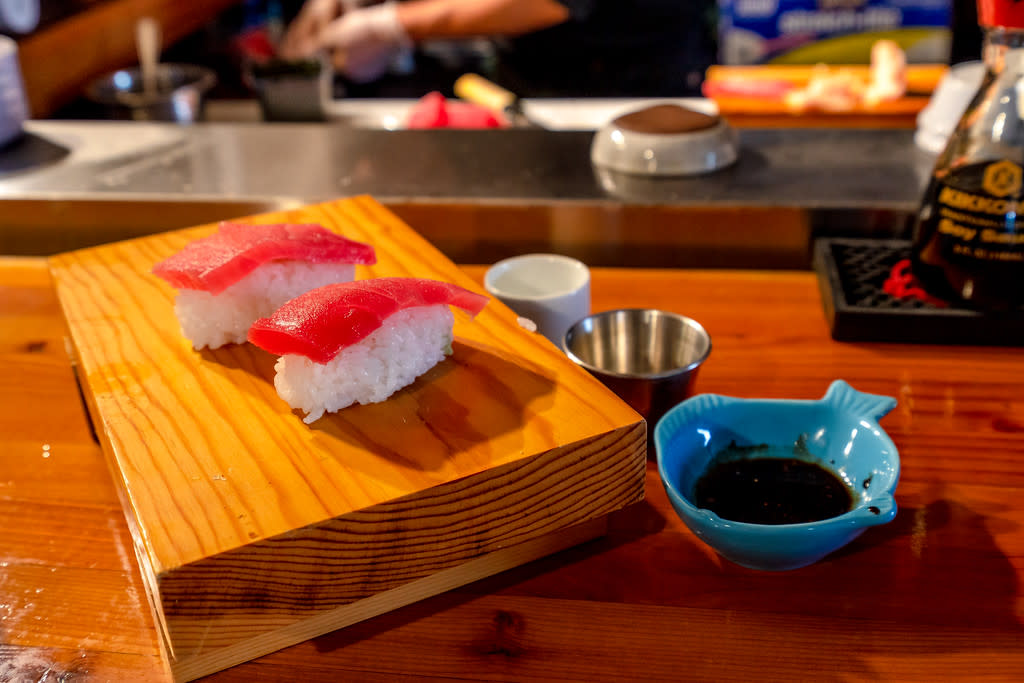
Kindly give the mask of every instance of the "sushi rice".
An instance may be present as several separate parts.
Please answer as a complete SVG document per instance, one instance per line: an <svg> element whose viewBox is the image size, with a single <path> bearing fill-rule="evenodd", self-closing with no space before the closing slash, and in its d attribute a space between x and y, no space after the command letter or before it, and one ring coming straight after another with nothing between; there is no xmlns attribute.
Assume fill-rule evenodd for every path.
<svg viewBox="0 0 1024 683"><path fill-rule="evenodd" d="M383 401L443 360L452 350L454 316L450 307L445 304L412 307L396 313L385 320L382 326L357 343L343 349L328 363L317 363L301 355L291 354L281 356L276 365L275 386L279 395L292 407L307 412L304 422L312 423L325 413L340 410L354 403L367 404Z"/></svg>
<svg viewBox="0 0 1024 683"><path fill-rule="evenodd" d="M353 281L355 274L355 265L348 263L328 263L316 264L297 261L281 261L264 264L218 294L212 294L203 290L181 289L176 296L174 309L184 335L191 340L196 350L206 347L213 349L232 343L245 343L250 325L257 319L271 314L285 302L310 290L331 283Z"/></svg>

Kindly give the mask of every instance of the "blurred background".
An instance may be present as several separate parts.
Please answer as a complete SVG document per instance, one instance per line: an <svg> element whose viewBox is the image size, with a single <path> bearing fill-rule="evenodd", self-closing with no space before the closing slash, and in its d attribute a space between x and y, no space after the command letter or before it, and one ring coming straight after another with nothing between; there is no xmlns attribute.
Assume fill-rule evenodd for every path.
<svg viewBox="0 0 1024 683"><path fill-rule="evenodd" d="M245 65L255 37L275 39L299 11L301 3L295 0L211 0L207 2L171 2L167 0L0 0L0 32L18 41L26 90L33 118L104 118L105 112L83 96L87 84L104 73L138 64L134 31L139 18L152 15L161 27L161 61L207 65L217 73L217 83L209 94L211 103L251 100L255 95L245 76ZM949 64L978 59L981 45L973 0L692 0L694 22L687 23L678 39L685 47L683 71L683 90L672 95L700 96L707 68L715 64L867 63L871 43L880 37L896 39L906 50L908 61ZM471 71L500 81L495 65L502 48L501 40L477 39L460 41L427 41L394 62L385 75L369 83L355 83L334 75L335 98L418 98L434 90L453 97L453 84L460 75ZM593 93L605 97L665 94L611 90Z"/></svg>

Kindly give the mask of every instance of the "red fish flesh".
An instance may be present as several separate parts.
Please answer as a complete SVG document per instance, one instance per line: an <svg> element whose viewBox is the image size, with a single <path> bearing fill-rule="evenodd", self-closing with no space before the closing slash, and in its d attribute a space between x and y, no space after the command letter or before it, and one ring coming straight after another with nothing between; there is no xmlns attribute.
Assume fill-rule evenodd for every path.
<svg viewBox="0 0 1024 683"><path fill-rule="evenodd" d="M269 317L257 320L250 329L247 339L261 348L278 355L301 355L321 364L329 362L343 349L359 342L379 328L388 317L401 310L412 307L445 304L455 306L474 316L484 308L490 298L450 283L420 278L385 277L333 284L314 289L287 302Z"/></svg>
<svg viewBox="0 0 1024 683"><path fill-rule="evenodd" d="M199 290L218 294L267 262L298 261L309 263L345 263L370 265L376 262L375 252L372 246L346 238L317 224L275 224L257 225L229 222L222 222L217 233L191 242L180 251L154 266L153 273L178 289Z"/></svg>

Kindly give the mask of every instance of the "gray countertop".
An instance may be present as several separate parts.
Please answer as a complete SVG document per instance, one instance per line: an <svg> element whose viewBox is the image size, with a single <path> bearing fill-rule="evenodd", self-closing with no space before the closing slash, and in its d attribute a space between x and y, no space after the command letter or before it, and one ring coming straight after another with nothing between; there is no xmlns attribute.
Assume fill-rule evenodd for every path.
<svg viewBox="0 0 1024 683"><path fill-rule="evenodd" d="M559 251L598 265L809 268L813 240L823 236L906 238L934 157L914 146L913 131L845 129L740 129L740 160L730 168L698 178L657 178L601 172L590 163L591 130L392 130L356 127L342 123L311 124L212 122L185 127L168 124L122 122L32 121L20 142L0 151L0 254L47 254L172 229L362 194L376 197L457 262L488 262L523 251Z"/></svg>
<svg viewBox="0 0 1024 683"><path fill-rule="evenodd" d="M0 198L70 195L247 198L285 198L308 202L366 193L385 201L529 202L608 201L643 204L766 206L836 209L864 208L913 211L934 158L914 145L912 130L758 129L740 130L740 160L732 167L703 177L659 178L599 172L589 161L590 132L523 129L496 131L359 129L341 124L209 123L186 127L152 123L39 121L27 125L37 157L46 160L40 149L52 147L49 162L18 169L16 155L24 153L25 143L4 151L8 163L0 165Z"/></svg>

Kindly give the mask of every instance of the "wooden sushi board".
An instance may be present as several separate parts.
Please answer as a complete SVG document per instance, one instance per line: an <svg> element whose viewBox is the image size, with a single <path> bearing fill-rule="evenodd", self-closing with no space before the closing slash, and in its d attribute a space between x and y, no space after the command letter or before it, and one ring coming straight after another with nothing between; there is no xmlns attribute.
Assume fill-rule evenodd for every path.
<svg viewBox="0 0 1024 683"><path fill-rule="evenodd" d="M353 406L308 425L278 397L272 384L274 357L249 344L196 352L181 334L173 310L174 290L149 273L154 264L215 227L208 225L57 255L49 262L69 330L80 383L125 508L171 672L177 680L193 679L535 559L603 533L608 513L643 499L646 462L646 425L636 413L543 338L521 328L510 310L494 299L474 321L456 310L454 355L383 403ZM403 275L447 280L478 291L479 287L418 234L371 198L359 197L242 219L251 222L316 222L377 248L378 264L357 269L357 277Z"/></svg>

